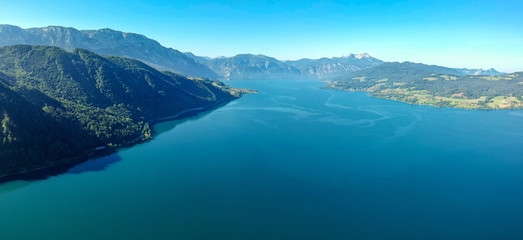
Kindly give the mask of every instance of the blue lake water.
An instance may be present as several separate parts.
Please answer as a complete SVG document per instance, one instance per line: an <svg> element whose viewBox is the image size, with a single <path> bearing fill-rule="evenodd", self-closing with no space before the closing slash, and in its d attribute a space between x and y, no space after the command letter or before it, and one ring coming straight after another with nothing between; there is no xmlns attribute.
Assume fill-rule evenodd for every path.
<svg viewBox="0 0 523 240"><path fill-rule="evenodd" d="M0 240L40 239L365 239L523 239L523 111L477 111L416 106L387 100L371 98L367 94L319 89L321 82L264 80L226 82L234 86L258 89L260 93L247 95L219 109L188 119L161 123L155 126L156 135L153 140L74 167L66 173L43 180L9 182L0 185Z"/></svg>

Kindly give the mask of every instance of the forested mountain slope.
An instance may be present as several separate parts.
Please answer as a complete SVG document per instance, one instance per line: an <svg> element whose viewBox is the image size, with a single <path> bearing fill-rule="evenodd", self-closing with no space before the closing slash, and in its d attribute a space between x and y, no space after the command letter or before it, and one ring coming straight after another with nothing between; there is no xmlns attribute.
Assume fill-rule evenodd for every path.
<svg viewBox="0 0 523 240"><path fill-rule="evenodd" d="M76 156L89 149L109 144L118 145L145 136L150 136L148 121L177 114L191 109L214 106L237 98L242 94L220 82L201 79L191 79L169 72L161 72L137 60L120 57L104 57L83 49L76 49L71 53L57 47L18 45L0 48L0 175L29 170L65 158Z"/></svg>
<svg viewBox="0 0 523 240"><path fill-rule="evenodd" d="M122 56L137 59L161 70L167 70L190 76L199 77L204 77L214 79L219 78L216 74L206 66L197 62L180 51L162 46L160 43L143 35L118 31L106 28L97 30L79 30L71 27L53 26L38 28L23 29L19 27L10 25L0 25L0 46L4 46L22 44L56 46L72 51L77 48L86 49L102 55L107 55Z"/></svg>

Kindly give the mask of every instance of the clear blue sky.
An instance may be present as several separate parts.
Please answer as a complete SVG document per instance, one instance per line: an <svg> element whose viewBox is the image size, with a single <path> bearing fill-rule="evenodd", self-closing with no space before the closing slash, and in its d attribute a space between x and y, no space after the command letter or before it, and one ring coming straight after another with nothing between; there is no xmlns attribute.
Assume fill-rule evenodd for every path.
<svg viewBox="0 0 523 240"><path fill-rule="evenodd" d="M523 0L492 0L386 1L382 0L338 1L315 1L311 0L291 1L246 1L240 0L218 1L163 1L117 0L110 1L94 0L56 0L52 1L0 0L0 23L17 25L24 28L57 25L86 29L111 28L122 31L140 33L159 41L162 45L207 56L230 56L241 53L265 54L280 59L316 58L346 55L350 53L366 52L385 61L411 61L455 67L494 68L506 72L523 71Z"/></svg>

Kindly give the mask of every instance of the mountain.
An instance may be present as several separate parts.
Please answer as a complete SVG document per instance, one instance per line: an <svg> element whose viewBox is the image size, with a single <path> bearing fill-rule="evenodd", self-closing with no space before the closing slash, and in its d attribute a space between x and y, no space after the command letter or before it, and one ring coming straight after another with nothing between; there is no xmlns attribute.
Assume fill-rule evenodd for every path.
<svg viewBox="0 0 523 240"><path fill-rule="evenodd" d="M369 91L372 96L415 104L422 104L440 107L448 107L472 109L523 109L523 73L516 73L493 76L475 75L463 75L460 70L438 66L406 62L400 63L394 62L392 63L384 63L375 67L351 73L326 81L329 85L324 88L352 91Z"/></svg>
<svg viewBox="0 0 523 240"><path fill-rule="evenodd" d="M300 70L303 77L316 78L324 79L343 75L344 74L376 66L384 62L373 57L366 53L360 54L351 54L347 56L330 58L312 59L302 59L294 61L285 61L285 63Z"/></svg>
<svg viewBox="0 0 523 240"><path fill-rule="evenodd" d="M224 57L212 58L197 56L190 52L186 52L185 54L199 63L206 65L223 78L228 79L255 78L313 78L325 78L342 75L346 73L355 71L375 66L381 64L381 60L374 58L365 53L346 56L338 58L304 59L293 61L281 61L274 58L262 55L244 54L240 54L233 57Z"/></svg>
<svg viewBox="0 0 523 240"><path fill-rule="evenodd" d="M123 57L104 57L87 50L77 49L69 52L59 47L19 45L0 47L0 167L0 176L33 170L63 163L64 159L71 159L99 146L116 146L138 139L150 137L149 122L182 113L191 110L208 108L234 99L242 95L238 90L229 88L221 82L202 79L192 79L170 72L161 72L139 61Z"/></svg>
<svg viewBox="0 0 523 240"><path fill-rule="evenodd" d="M190 58L194 59L197 63L200 63L205 65L208 66L208 65L213 59L213 58L201 56L197 56L191 52L185 52L184 54Z"/></svg>
<svg viewBox="0 0 523 240"><path fill-rule="evenodd" d="M293 78L300 77L300 72L299 70L284 63L274 58L262 55L244 54L240 54L233 57L226 58L226 57L207 59L198 56L195 60L208 66L223 78L230 79L243 79L266 78Z"/></svg>
<svg viewBox="0 0 523 240"><path fill-rule="evenodd" d="M490 76L500 75L505 74L500 72L499 72L493 68L491 68L486 70L482 69L473 69L461 68L457 68L455 69L459 71L464 75L492 75Z"/></svg>
<svg viewBox="0 0 523 240"><path fill-rule="evenodd" d="M459 68L451 68L440 66L409 62L386 62L374 67L346 74L342 76L333 78L338 80L364 76L368 78L374 78L379 79L386 78L395 80L406 79L419 79L425 77L429 77L434 74L462 76L469 75L498 75L502 74L491 68L488 70Z"/></svg>
<svg viewBox="0 0 523 240"><path fill-rule="evenodd" d="M390 80L399 81L404 81L415 80L420 79L424 77L429 77L433 74L463 75L462 73L456 69L433 65L420 64L420 63L405 62L401 63L397 62L386 62L377 66L350 73L344 75L339 77L333 78L335 80L350 80L354 78L364 77L368 79L382 79L386 78Z"/></svg>
<svg viewBox="0 0 523 240"><path fill-rule="evenodd" d="M204 77L214 79L218 77L215 73L206 66L197 62L175 49L164 47L156 41L139 34L121 32L109 29L89 30L85 30L81 31L74 28L55 26L36 28L23 29L19 27L10 25L0 25L0 46L4 46L20 44L40 45L55 46L70 50L77 48L86 49L102 55L108 55L121 56L133 58L141 61L160 70L166 70L194 77Z"/></svg>

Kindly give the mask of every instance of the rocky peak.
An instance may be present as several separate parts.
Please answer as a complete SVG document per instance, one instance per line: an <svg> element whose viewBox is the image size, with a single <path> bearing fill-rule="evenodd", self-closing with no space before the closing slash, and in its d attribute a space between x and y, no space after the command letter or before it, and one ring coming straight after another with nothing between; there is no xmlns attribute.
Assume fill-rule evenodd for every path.
<svg viewBox="0 0 523 240"><path fill-rule="evenodd" d="M354 55L355 58L357 59L370 58L371 56L367 53L362 53Z"/></svg>
<svg viewBox="0 0 523 240"><path fill-rule="evenodd" d="M342 56L341 58L348 59L357 59L372 58L368 53L362 53L356 54L350 53L352 54Z"/></svg>

